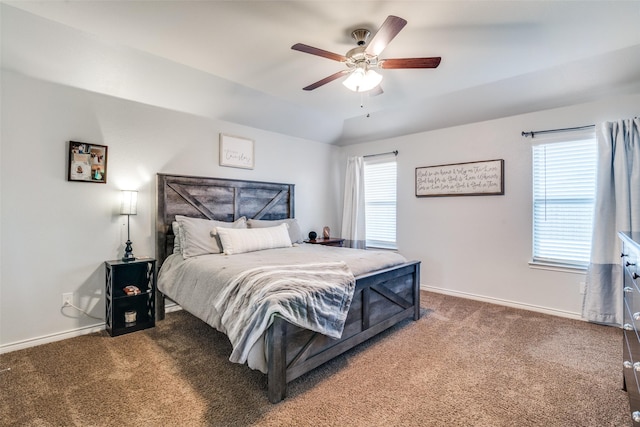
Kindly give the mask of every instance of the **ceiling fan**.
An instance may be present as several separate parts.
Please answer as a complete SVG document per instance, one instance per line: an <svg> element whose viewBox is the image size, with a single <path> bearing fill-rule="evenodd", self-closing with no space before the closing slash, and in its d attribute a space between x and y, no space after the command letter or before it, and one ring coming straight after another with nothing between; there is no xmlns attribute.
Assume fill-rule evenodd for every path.
<svg viewBox="0 0 640 427"><path fill-rule="evenodd" d="M408 22L404 19L390 14L369 42L370 31L365 29L357 29L352 32L352 36L356 41L358 47L351 49L344 56L300 43L293 45L292 49L344 63L347 68L337 72L302 89L308 91L313 90L348 74L350 76L342 83L347 87L356 92L363 92L375 89L376 94L383 92L379 85L383 77L378 73L373 68L393 69L436 68L440 63L442 57L409 58L383 59L378 57L386 47Z"/></svg>

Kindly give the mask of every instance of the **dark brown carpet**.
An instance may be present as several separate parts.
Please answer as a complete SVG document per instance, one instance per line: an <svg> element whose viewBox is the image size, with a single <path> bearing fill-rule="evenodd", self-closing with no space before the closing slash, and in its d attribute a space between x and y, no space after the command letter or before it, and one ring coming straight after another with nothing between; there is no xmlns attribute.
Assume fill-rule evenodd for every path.
<svg viewBox="0 0 640 427"><path fill-rule="evenodd" d="M290 384L288 399L276 405L269 404L266 395L266 378L260 373L227 361L231 349L227 338L185 312L171 313L153 329L112 338L103 332L0 355L0 376L0 424L4 426L425 426L630 426L626 393L621 390L621 330L453 297L422 292L424 315L418 322L406 322Z"/></svg>

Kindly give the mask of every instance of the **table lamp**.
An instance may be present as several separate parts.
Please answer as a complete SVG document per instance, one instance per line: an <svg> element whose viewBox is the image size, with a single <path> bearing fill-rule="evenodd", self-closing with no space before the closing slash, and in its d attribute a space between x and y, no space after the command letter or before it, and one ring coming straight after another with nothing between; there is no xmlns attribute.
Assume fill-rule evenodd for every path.
<svg viewBox="0 0 640 427"><path fill-rule="evenodd" d="M130 240L130 230L129 225L130 215L137 215L137 191L122 190L122 195L120 213L122 215L127 215L127 240L125 244L125 252L122 261L131 261L135 260L132 250L132 243Z"/></svg>

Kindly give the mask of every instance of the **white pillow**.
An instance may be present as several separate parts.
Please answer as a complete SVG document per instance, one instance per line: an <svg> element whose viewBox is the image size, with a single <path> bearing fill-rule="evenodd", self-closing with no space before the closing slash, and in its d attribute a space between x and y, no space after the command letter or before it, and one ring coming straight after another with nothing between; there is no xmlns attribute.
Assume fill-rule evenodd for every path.
<svg viewBox="0 0 640 427"><path fill-rule="evenodd" d="M292 243L303 243L303 235L300 227L296 218L287 218L289 219L275 220L259 220L251 219L247 220L247 224L248 228L258 228L273 227L285 223L289 226L288 229L289 236Z"/></svg>
<svg viewBox="0 0 640 427"><path fill-rule="evenodd" d="M207 254L218 254L222 252L222 247L220 244L219 239L215 232L216 228L246 228L246 218L242 217L233 222L227 222L196 218L176 215L176 220L179 225L179 235L181 239L182 254L185 259L190 257Z"/></svg>
<svg viewBox="0 0 640 427"><path fill-rule="evenodd" d="M292 245L287 228L287 224L283 224L273 227L253 229L233 229L218 227L216 231L221 241L224 253L229 255L268 249L291 247Z"/></svg>
<svg viewBox="0 0 640 427"><path fill-rule="evenodd" d="M181 240L182 240L180 226L179 228L179 224L177 221L173 221L172 224L172 228L174 236L174 242L173 253L182 253L182 249Z"/></svg>

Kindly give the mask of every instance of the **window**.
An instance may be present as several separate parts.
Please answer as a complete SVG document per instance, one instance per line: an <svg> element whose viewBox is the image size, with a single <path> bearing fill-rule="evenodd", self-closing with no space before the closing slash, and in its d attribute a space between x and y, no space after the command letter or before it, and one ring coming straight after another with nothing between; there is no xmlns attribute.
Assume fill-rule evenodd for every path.
<svg viewBox="0 0 640 427"><path fill-rule="evenodd" d="M590 256L593 212L594 208L597 162L597 145L594 134L590 134L579 139L545 143L533 146L533 264L546 264L572 268L586 268L589 263Z"/></svg>
<svg viewBox="0 0 640 427"><path fill-rule="evenodd" d="M365 158L364 171L366 238L366 246L370 247L390 249L396 249L396 192L397 170L395 157L391 159L385 157L381 158Z"/></svg>

